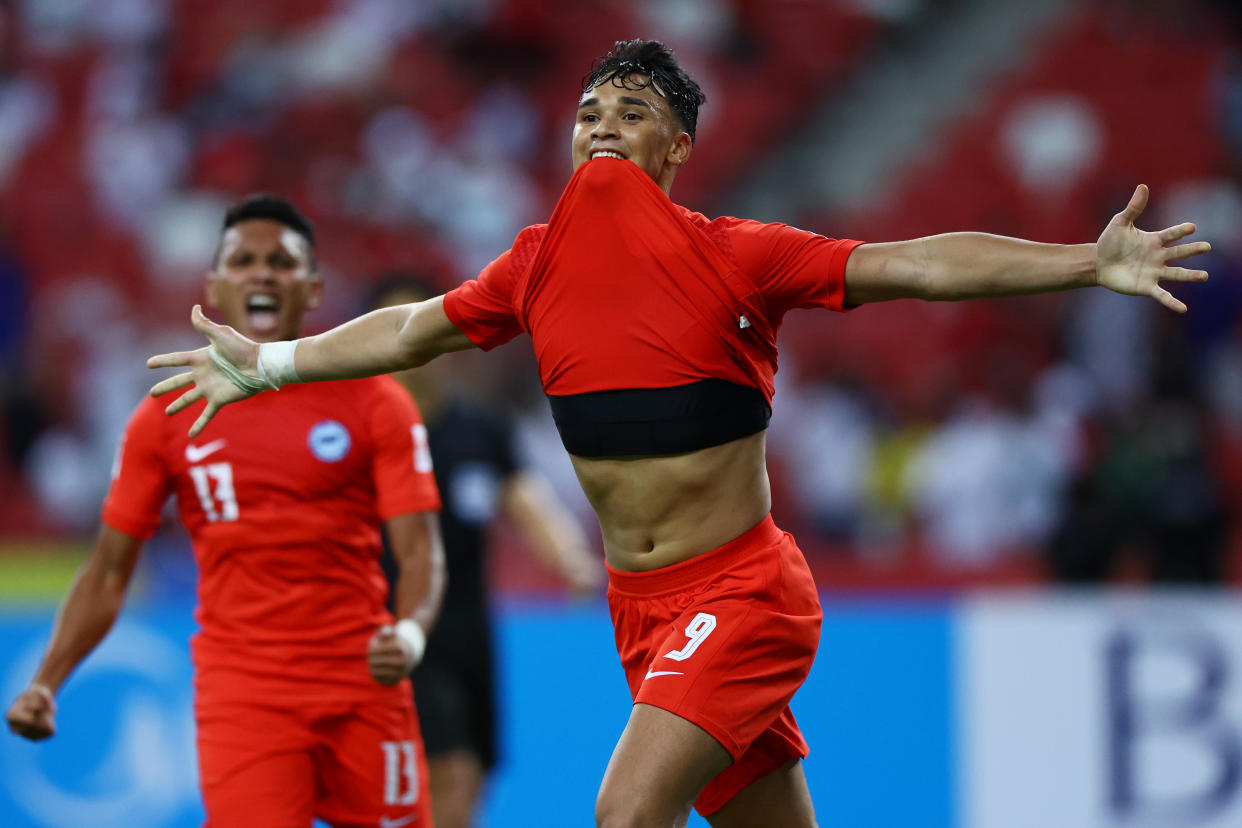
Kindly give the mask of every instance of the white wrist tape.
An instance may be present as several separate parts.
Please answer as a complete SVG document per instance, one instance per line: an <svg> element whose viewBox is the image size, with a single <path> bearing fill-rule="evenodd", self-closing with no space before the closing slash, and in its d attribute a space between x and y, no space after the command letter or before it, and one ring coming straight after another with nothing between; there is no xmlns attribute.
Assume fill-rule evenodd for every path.
<svg viewBox="0 0 1242 828"><path fill-rule="evenodd" d="M260 344L257 363L259 378L270 388L277 389L286 384L301 382L295 368L295 353L299 340L264 343Z"/></svg>
<svg viewBox="0 0 1242 828"><path fill-rule="evenodd" d="M394 629L395 634L406 646L412 657L414 666L420 663L425 651L427 639L426 634L420 625L412 619L406 618L397 622Z"/></svg>
<svg viewBox="0 0 1242 828"><path fill-rule="evenodd" d="M248 374L235 365L228 357L217 350L213 344L207 348L206 354L214 365L239 389L249 395L254 395L271 387L268 383L258 377Z"/></svg>

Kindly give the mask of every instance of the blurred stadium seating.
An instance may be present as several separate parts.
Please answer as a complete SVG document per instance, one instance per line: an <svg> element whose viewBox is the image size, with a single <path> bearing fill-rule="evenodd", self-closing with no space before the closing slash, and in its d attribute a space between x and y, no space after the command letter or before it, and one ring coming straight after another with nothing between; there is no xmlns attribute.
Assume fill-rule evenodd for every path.
<svg viewBox="0 0 1242 828"><path fill-rule="evenodd" d="M393 268L418 267L450 288L503 249L519 227L546 215L567 175L566 130L579 76L615 37L654 31L669 40L709 93L694 159L676 183L678 200L710 214L783 157L809 193L789 194L781 217L831 235L886 240L956 229L975 229L1053 241L1088 241L1140 180L1154 188L1151 224L1189 217L1215 242L1212 284L1183 290L1194 311L1180 320L1139 304L1082 295L948 306L902 303L827 320L797 313L788 321L772 458L778 516L798 533L825 584L950 586L1063 577L1179 578L1161 566L1160 526L1124 527L1161 500L1161 479L1139 492L1106 486L1107 458L1137 445L1147 423L1177 403L1194 419L1183 456L1148 458L1165 478L1192 466L1209 505L1192 518L1200 537L1230 537L1183 581L1240 576L1236 512L1242 490L1242 394L1237 389L1240 237L1239 150L1242 145L1242 73L1228 4L1027 1L1008 12L981 2L563 2L112 2L95 5L31 1L1 12L0 215L1 392L0 539L72 539L91 527L120 423L145 385L141 355L190 338L182 319L199 294L221 206L242 193L272 189L303 203L319 226L330 286L327 307L310 321L322 328L353 315L368 281ZM917 132L860 199L796 161L813 121L896 71L890 128ZM534 453L544 457L546 418L520 345L482 366L463 360L462 375L529 421ZM965 98L916 131L911 102L937 88L936 30L974 31L979 51L1000 54L954 80ZM1057 553L1056 539L1075 518L1074 498L1092 497L1116 517L1095 549ZM496 580L518 592L550 585L502 553ZM1090 572L1062 565L1065 554L1109 558ZM1024 7L1048 23L1006 29ZM849 146L829 143L808 151L851 159Z"/></svg>
<svg viewBox="0 0 1242 828"><path fill-rule="evenodd" d="M221 205L246 192L272 189L304 204L320 228L330 287L327 306L311 323L323 328L353 314L368 281L393 268L418 267L450 288L504 247L519 227L545 216L567 174L566 127L579 76L616 36L660 31L709 92L695 158L677 182L678 200L709 213L799 141L810 121L862 90L895 59L935 47L932 31L986 19L988 4L964 2L499 2L493 3L133 2L98 5L30 1L1 13L0 287L5 333L1 340L0 539L74 538L90 528L120 423L145 384L140 355L191 338L181 319L199 295ZM1005 44L968 100L918 136L863 199L841 200L832 180L803 173L813 196L790 197L783 217L830 235L886 240L955 229L975 229L1056 241L1089 240L1140 180L1156 194L1150 224L1189 216L1216 244L1213 284L1183 291L1194 310L1185 320L1103 297L1070 296L946 306L900 303L829 320L794 314L787 326L772 459L778 516L800 535L825 584L947 586L1087 575L1046 561L1078 498L1097 495L1118 520L1093 555L1111 558L1095 575L1136 579L1162 574L1155 528L1117 529L1160 497L1158 490L1098 493L1110 446L1122 452L1173 399L1195 414L1189 455L1151 459L1163 471L1195 465L1212 508L1193 519L1234 542L1183 580L1238 576L1237 507L1242 489L1242 406L1237 388L1239 271L1237 159L1242 140L1238 38L1226 5L1031 1L1051 21ZM534 453L544 457L546 418L519 345L484 366L463 361L462 375L529 421ZM518 592L549 584L502 553L496 581ZM900 79L893 110L936 82L930 62L925 76ZM812 147L848 157L849 147Z"/></svg>

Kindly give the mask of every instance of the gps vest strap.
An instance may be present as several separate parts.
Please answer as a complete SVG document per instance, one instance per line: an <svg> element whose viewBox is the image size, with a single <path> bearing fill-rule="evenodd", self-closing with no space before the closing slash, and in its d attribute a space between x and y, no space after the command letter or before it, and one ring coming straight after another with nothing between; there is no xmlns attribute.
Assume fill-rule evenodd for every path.
<svg viewBox="0 0 1242 828"><path fill-rule="evenodd" d="M680 454L723 444L765 430L772 412L762 392L757 389L717 379L706 379L689 384L665 388L608 390L561 396L548 395L554 419L565 448L572 454L583 457L607 457Z"/></svg>

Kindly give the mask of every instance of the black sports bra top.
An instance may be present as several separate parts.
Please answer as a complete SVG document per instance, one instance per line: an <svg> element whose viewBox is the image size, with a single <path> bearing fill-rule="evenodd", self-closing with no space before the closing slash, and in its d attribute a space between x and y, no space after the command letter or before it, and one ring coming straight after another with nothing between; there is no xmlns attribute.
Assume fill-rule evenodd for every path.
<svg viewBox="0 0 1242 828"><path fill-rule="evenodd" d="M723 444L765 430L770 419L771 409L760 389L712 378L688 384L663 388L607 390L559 396L547 395L563 445L571 454L589 458L681 454Z"/></svg>

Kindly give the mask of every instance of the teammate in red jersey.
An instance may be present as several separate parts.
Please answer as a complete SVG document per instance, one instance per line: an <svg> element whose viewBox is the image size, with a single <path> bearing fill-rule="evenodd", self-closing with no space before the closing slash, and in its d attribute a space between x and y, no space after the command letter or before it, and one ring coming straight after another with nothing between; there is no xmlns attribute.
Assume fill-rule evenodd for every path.
<svg viewBox="0 0 1242 828"><path fill-rule="evenodd" d="M763 447L776 364L775 334L784 312L797 306L835 309L903 297L942 300L1026 294L1100 285L1125 294L1151 296L1177 312L1186 308L1159 285L1160 280L1200 281L1208 274L1168 264L1210 249L1204 242L1168 246L1195 230L1186 223L1152 234L1133 226L1148 200L1143 186L1093 244L1055 245L963 232L883 245L831 240L783 225L724 218L711 221L668 200L675 173L690 158L701 93L661 43L630 40L600 60L585 80L572 140L574 174L548 224L529 228L477 278L438 299L370 313L324 334L292 343L255 344L193 312L193 324L213 343L207 348L152 358L151 367L190 366L190 371L155 385L155 394L195 385L169 412L206 397L208 406L193 428L196 434L223 405L283 383L368 375L419 365L442 353L473 347L491 348L526 330L531 336L545 390L581 483L600 520L610 576L609 596L618 647L635 702L596 799L596 823L602 826L683 825L693 803L713 826L811 826L816 821L800 761L807 750L787 705L812 663L821 616L813 581L792 539L773 525Z"/></svg>
<svg viewBox="0 0 1242 828"><path fill-rule="evenodd" d="M125 433L94 553L83 566L60 612L51 642L33 681L7 712L10 729L32 740L53 735L54 694L73 669L104 636L116 618L141 547L158 528L162 503L175 492L181 519L192 537L200 575L197 617L201 630L191 644L196 669L195 704L201 782L209 826L310 826L315 816L335 826L431 825L425 760L407 676L418 660L443 595L443 557L437 513L440 507L423 425L414 404L393 379L378 378L287 389L226 413L199 440L186 437L199 405L192 405L170 420L150 397L137 408ZM312 227L290 203L258 195L230 209L207 287L207 299L237 329L258 342L296 337L304 312L317 304L323 287L315 268ZM379 565L381 524L386 528L400 572L394 593L399 622L384 608L389 589Z"/></svg>

